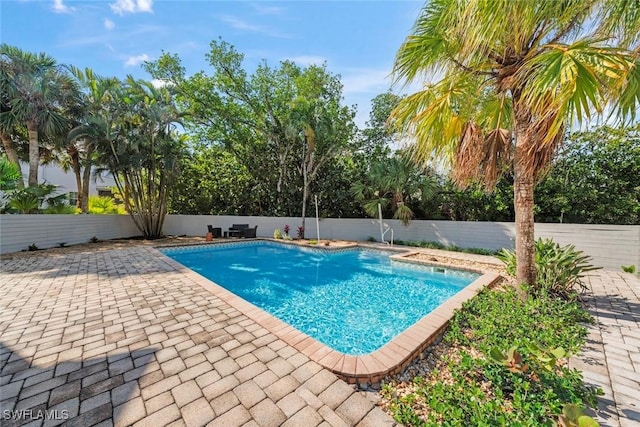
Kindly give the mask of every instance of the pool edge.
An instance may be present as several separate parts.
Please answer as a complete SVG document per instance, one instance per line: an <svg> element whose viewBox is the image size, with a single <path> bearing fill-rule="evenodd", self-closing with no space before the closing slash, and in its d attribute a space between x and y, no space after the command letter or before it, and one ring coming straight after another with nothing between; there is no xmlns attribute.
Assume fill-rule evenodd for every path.
<svg viewBox="0 0 640 427"><path fill-rule="evenodd" d="M490 287L502 277L496 273L486 272L465 268L458 270L481 272L481 276L458 292L445 302L416 322L378 350L364 355L347 355L332 349L290 325L231 292L196 272L191 270L164 254L157 248L148 248L154 255L189 277L196 283L236 309L312 360L335 374L350 384L361 383L377 383L385 377L401 372L406 367L444 332L455 310L485 287ZM402 259L416 252L408 251L404 253L390 256L399 261L427 265L435 265L427 261ZM354 244L356 248L369 246Z"/></svg>

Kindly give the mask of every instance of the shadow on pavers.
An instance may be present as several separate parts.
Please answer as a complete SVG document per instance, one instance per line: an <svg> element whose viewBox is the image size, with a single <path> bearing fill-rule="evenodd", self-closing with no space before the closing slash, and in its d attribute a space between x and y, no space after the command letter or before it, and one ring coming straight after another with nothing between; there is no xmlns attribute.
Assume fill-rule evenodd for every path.
<svg viewBox="0 0 640 427"><path fill-rule="evenodd" d="M117 425L113 410L120 405L125 405L139 390L137 379L145 375L149 364L156 360L154 354L161 348L149 347L86 359L80 359L36 366L29 359L22 357L19 350L14 351L0 341L0 425L10 427L23 425L36 421L43 421L45 426L57 425L85 427L110 419Z"/></svg>

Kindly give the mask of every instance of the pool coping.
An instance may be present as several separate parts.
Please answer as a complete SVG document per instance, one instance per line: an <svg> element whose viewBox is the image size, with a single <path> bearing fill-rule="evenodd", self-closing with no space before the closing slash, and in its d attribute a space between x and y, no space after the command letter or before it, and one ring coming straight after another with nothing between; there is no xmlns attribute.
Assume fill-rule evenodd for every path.
<svg viewBox="0 0 640 427"><path fill-rule="evenodd" d="M378 350L364 355L347 355L332 349L283 321L238 296L196 272L186 267L164 254L157 248L147 248L155 255L225 302L229 304L271 332L303 354L349 383L377 383L385 377L399 373L439 337L443 334L455 310L485 287L489 287L498 282L501 276L496 273L482 271L466 268L445 268L483 273L480 277L465 287L431 312L406 329ZM429 266L442 267L442 265L421 260L406 258L420 252L405 249L389 248L399 253L390 256L391 260ZM388 248L356 243L347 247L384 250ZM333 250L318 245L318 250ZM271 239L256 239L264 241L274 241Z"/></svg>

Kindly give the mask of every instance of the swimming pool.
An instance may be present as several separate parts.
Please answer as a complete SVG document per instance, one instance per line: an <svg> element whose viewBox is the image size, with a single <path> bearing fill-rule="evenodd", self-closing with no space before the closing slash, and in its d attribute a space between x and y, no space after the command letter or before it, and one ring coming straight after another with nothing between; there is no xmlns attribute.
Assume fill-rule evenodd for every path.
<svg viewBox="0 0 640 427"><path fill-rule="evenodd" d="M389 257L392 252L359 248L331 251L259 241L252 242L162 249L164 254L335 350L348 355L361 355L374 352L478 278L479 274L461 271L418 267L407 263L392 261Z"/></svg>

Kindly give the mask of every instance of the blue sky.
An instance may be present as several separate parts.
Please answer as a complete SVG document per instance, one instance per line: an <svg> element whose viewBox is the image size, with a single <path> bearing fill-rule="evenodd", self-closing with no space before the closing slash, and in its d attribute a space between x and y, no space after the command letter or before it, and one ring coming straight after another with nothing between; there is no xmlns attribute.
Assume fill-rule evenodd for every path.
<svg viewBox="0 0 640 427"><path fill-rule="evenodd" d="M390 88L389 75L397 49L408 34L423 5L422 1L204 1L120 0L107 1L35 0L3 0L0 4L0 40L27 51L48 53L62 63L91 68L100 75L122 78L129 74L139 78L149 78L140 67L142 60L155 60L163 51L179 54L189 74L209 68L205 58L211 40L221 37L245 55L245 68L251 72L263 58L272 66L285 59L290 59L303 66L326 61L328 70L343 77L345 104L358 104L357 124L362 127L367 119L372 97Z"/></svg>

